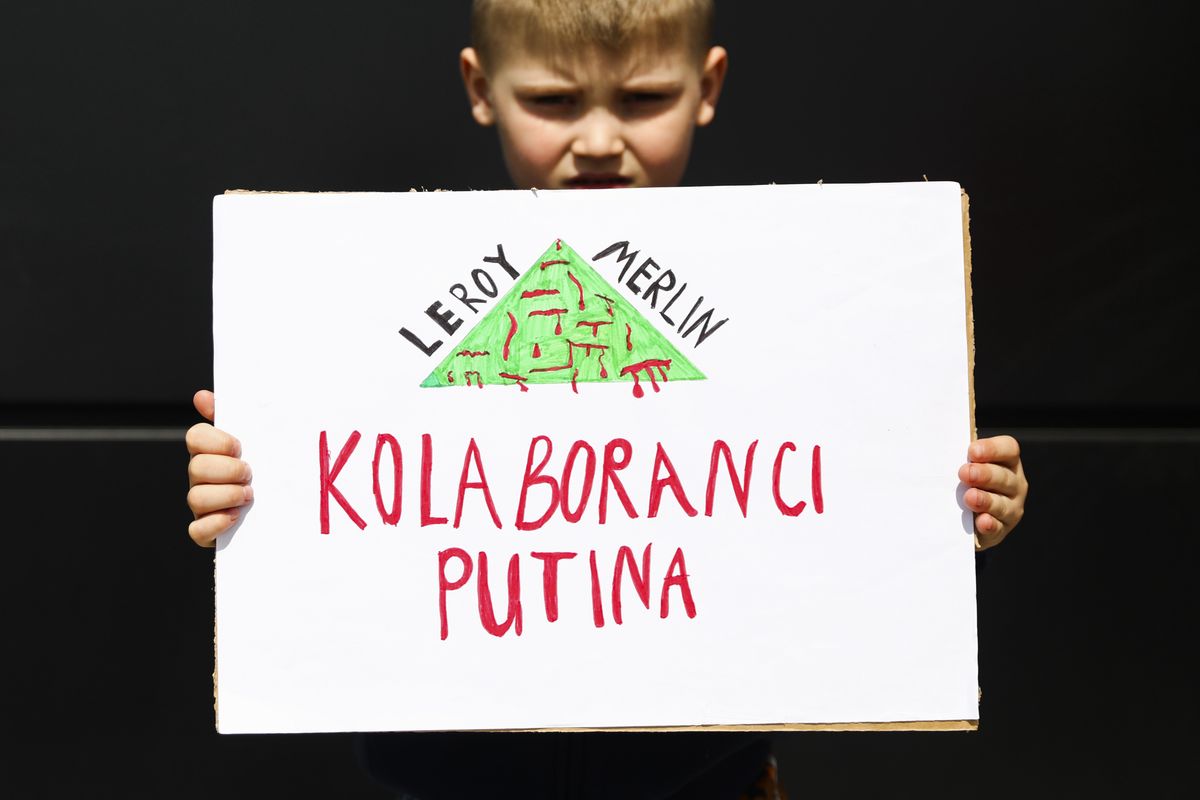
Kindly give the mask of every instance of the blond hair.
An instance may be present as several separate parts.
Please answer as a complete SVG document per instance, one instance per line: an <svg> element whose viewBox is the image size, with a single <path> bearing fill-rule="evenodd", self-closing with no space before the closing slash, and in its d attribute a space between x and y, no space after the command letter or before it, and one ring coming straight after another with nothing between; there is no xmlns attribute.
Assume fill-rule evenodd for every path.
<svg viewBox="0 0 1200 800"><path fill-rule="evenodd" d="M711 38L714 0L473 0L471 19L471 43L484 63L494 62L505 48L517 43L533 50L562 52L574 47L598 46L613 52L624 52L636 44L652 44L658 46L685 44L700 58L706 52Z"/></svg>

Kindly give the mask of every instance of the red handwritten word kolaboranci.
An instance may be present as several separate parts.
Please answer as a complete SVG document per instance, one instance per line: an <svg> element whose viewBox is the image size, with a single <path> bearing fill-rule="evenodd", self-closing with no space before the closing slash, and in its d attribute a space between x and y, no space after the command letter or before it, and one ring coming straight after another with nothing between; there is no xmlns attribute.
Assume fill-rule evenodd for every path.
<svg viewBox="0 0 1200 800"><path fill-rule="evenodd" d="M620 475L633 461L634 447L626 438L612 438L600 449L581 439L569 446L560 473L547 471L555 449L549 436L534 436L530 442L513 526L520 531L537 531L557 515L572 524L582 521L593 493L597 493L596 523L606 525L613 497L615 513L635 520L640 516ZM511 554L507 569L508 609L503 623L496 620L488 576L488 554L480 551L475 559L462 548L452 547L440 552L438 566L441 639L450 635L445 601L449 592L460 590L475 576L480 623L491 635L522 634L520 554ZM397 438L384 432L376 437L372 467L372 494L382 523L397 526L403 513L403 453ZM704 493L704 515L712 517L722 473L726 476L741 516L748 517L752 476L760 443L757 439L747 447L740 474L731 447L718 438L712 444ZM361 440L361 433L353 430L332 462L326 430L319 433L320 534L330 534L330 498L360 530L368 524L335 483ZM645 517L658 517L666 492L688 517L699 515L662 442L656 442ZM459 476L452 528L460 527L468 490L477 491L495 528L504 528L486 476L483 457L473 437L466 447ZM640 570L629 547L620 547L613 567L611 608L614 621L621 625L622 572L627 570L641 604L650 609L651 545L645 546ZM419 518L421 527L451 524L449 518L436 513L432 506L434 444L430 434L421 435ZM688 618L696 615L682 548L677 548L663 579L659 607L661 618L669 616L669 591L677 586ZM771 470L771 491L774 509L784 517L797 517L808 507L807 500L785 500L780 486L788 455L798 448L786 440L775 449ZM543 599L547 621L557 621L558 562L575 558L579 552L530 552L529 557L543 562ZM812 507L817 514L824 513L820 445L813 445L809 469ZM605 625L596 550L588 552L594 626ZM450 580L446 570L453 560L459 564L460 576ZM390 498L383 491L384 482L391 482Z"/></svg>

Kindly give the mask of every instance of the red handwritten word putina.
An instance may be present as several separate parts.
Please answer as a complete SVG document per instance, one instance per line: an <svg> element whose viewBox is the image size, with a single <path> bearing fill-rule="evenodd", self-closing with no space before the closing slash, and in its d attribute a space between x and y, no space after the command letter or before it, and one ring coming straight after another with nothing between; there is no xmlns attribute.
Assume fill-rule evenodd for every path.
<svg viewBox="0 0 1200 800"><path fill-rule="evenodd" d="M449 635L448 597L450 593L464 588L474 576L480 623L487 632L498 637L511 631L519 637L523 630L522 560L520 554L514 553L508 560L506 577L507 609L504 621L497 620L490 579L488 554L480 551L474 561L468 552L458 547L452 547L438 553L439 606L440 638L445 641ZM588 551L592 624L597 628L605 627L604 599L605 589L611 586L610 611L615 624L624 624L623 597L627 584L631 585L637 599L647 610L651 610L652 599L651 542L643 549L640 566L630 546L620 546L612 566L611 583L602 582L597 550ZM689 619L697 615L682 548L677 547L665 571L658 597L658 616L667 620L671 609L671 589L677 588L683 611ZM553 623L559 619L559 593L561 562L574 560L580 553L572 551L534 552L528 554L529 558L542 562L542 598L546 621ZM577 575L564 581L569 585L581 583Z"/></svg>

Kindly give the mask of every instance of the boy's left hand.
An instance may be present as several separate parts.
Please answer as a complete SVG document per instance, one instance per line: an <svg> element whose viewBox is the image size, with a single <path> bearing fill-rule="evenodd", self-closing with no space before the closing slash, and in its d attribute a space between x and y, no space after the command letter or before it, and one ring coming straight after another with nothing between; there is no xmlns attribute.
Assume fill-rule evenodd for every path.
<svg viewBox="0 0 1200 800"><path fill-rule="evenodd" d="M1012 436L999 436L976 440L968 449L968 463L959 467L959 478L968 488L964 495L965 506L974 512L977 550L983 550L998 545L1022 519L1029 485L1021 464L1019 443Z"/></svg>

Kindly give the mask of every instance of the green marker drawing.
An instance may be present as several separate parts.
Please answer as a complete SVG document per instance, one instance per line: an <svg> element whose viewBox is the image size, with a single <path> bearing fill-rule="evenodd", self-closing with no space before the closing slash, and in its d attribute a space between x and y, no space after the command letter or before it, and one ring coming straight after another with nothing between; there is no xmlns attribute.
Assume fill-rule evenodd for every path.
<svg viewBox="0 0 1200 800"><path fill-rule="evenodd" d="M576 394L578 382L632 381L634 397L644 396L641 380L646 378L655 392L668 380L705 380L705 376L568 245L557 239L421 384L422 388L498 385L518 385L523 393L530 384L570 383Z"/></svg>

